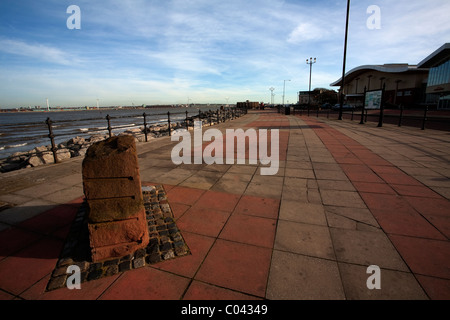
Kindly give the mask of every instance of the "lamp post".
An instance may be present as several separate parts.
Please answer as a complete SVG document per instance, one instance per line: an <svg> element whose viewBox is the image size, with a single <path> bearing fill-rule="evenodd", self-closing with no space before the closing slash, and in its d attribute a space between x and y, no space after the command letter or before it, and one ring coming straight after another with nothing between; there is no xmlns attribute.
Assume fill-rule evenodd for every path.
<svg viewBox="0 0 450 320"><path fill-rule="evenodd" d="M285 106L284 102L285 96L285 82L288 81L292 81L290 80L284 80L283 91L283 104L282 102L283 106L284 108Z"/></svg>
<svg viewBox="0 0 450 320"><path fill-rule="evenodd" d="M274 103L273 99L274 95L273 91L276 89L272 87L268 89L271 91L271 105L275 104Z"/></svg>
<svg viewBox="0 0 450 320"><path fill-rule="evenodd" d="M345 73L346 63L347 46L348 32L349 18L350 4L350 0L348 0L347 3L346 25L345 33L344 52L343 65L342 78L341 91L341 95L339 113L339 120L342 120L344 96Z"/></svg>
<svg viewBox="0 0 450 320"><path fill-rule="evenodd" d="M317 62L315 57L314 60L313 60L312 56L311 58L306 60L306 63L310 65L310 70L309 85L309 89L308 106L308 117L309 115L310 110L311 94L311 85L312 69L312 65Z"/></svg>

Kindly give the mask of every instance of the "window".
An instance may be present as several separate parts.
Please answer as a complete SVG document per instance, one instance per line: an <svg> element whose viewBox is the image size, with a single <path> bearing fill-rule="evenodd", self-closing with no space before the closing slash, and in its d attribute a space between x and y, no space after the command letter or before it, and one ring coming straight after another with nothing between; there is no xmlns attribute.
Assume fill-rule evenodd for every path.
<svg viewBox="0 0 450 320"><path fill-rule="evenodd" d="M450 83L450 60L448 60L448 61L435 68L431 68L429 74L428 86L434 86L447 83Z"/></svg>

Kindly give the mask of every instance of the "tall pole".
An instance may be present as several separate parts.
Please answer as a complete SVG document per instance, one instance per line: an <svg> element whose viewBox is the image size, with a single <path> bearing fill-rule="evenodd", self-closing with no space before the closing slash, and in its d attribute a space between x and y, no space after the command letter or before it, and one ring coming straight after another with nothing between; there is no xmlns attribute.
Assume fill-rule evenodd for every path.
<svg viewBox="0 0 450 320"><path fill-rule="evenodd" d="M306 63L310 65L310 74L309 83L308 100L308 117L309 115L310 110L311 96L311 88L312 70L312 64L316 63L316 58L313 60L312 56L309 60L307 58Z"/></svg>
<svg viewBox="0 0 450 320"><path fill-rule="evenodd" d="M282 102L283 106L284 108L285 106L284 100L285 98L285 82L288 81L292 81L290 80L284 80L283 93L283 104Z"/></svg>
<svg viewBox="0 0 450 320"><path fill-rule="evenodd" d="M342 120L343 109L344 91L345 78L346 60L347 48L348 32L349 18L350 4L350 0L348 0L347 3L346 27L345 32L344 54L343 63L342 81L341 86L341 96L340 103L339 116L338 120Z"/></svg>
<svg viewBox="0 0 450 320"><path fill-rule="evenodd" d="M47 111L50 111L49 106L48 98L46 98L47 107Z"/></svg>
<svg viewBox="0 0 450 320"><path fill-rule="evenodd" d="M274 96L273 91L276 89L272 87L268 89L271 91L271 105L275 104L274 103L273 98Z"/></svg>

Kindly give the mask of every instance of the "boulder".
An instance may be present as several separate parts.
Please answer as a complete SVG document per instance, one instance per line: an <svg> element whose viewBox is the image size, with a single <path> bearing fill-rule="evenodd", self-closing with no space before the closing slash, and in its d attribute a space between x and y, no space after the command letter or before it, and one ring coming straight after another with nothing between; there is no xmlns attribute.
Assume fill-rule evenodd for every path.
<svg viewBox="0 0 450 320"><path fill-rule="evenodd" d="M47 152L43 154L42 154L40 158L41 158L44 164L49 164L54 163L54 159L53 154L52 152Z"/></svg>
<svg viewBox="0 0 450 320"><path fill-rule="evenodd" d="M86 143L86 142L85 138L77 136L77 137L71 139L66 143L69 145L82 145Z"/></svg>
<svg viewBox="0 0 450 320"><path fill-rule="evenodd" d="M48 151L49 149L45 146L39 146L41 147L36 147L32 150L35 152L39 155L40 154Z"/></svg>
<svg viewBox="0 0 450 320"><path fill-rule="evenodd" d="M66 149L58 149L56 153L59 161L63 161L71 158L71 154L70 150Z"/></svg>
<svg viewBox="0 0 450 320"><path fill-rule="evenodd" d="M35 155L31 156L28 160L28 164L32 166L32 167L36 167L40 165L42 165L44 164L43 160L39 157Z"/></svg>

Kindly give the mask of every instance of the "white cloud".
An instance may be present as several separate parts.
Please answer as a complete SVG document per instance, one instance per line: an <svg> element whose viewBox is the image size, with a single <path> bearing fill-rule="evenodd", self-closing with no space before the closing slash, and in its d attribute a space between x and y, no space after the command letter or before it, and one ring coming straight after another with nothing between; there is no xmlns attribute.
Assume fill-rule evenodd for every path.
<svg viewBox="0 0 450 320"><path fill-rule="evenodd" d="M44 45L40 44L30 44L23 41L8 39L0 39L0 51L10 54L28 57L33 59L32 60L49 62L51 63L63 65L73 65L79 63L79 60L73 57L72 55L57 48Z"/></svg>
<svg viewBox="0 0 450 320"><path fill-rule="evenodd" d="M289 35L287 41L294 44L299 44L305 41L309 41L313 40L316 41L320 41L324 39L329 38L330 34L332 34L332 30L327 29L322 27L318 24L308 23L310 22L305 22L299 24Z"/></svg>

